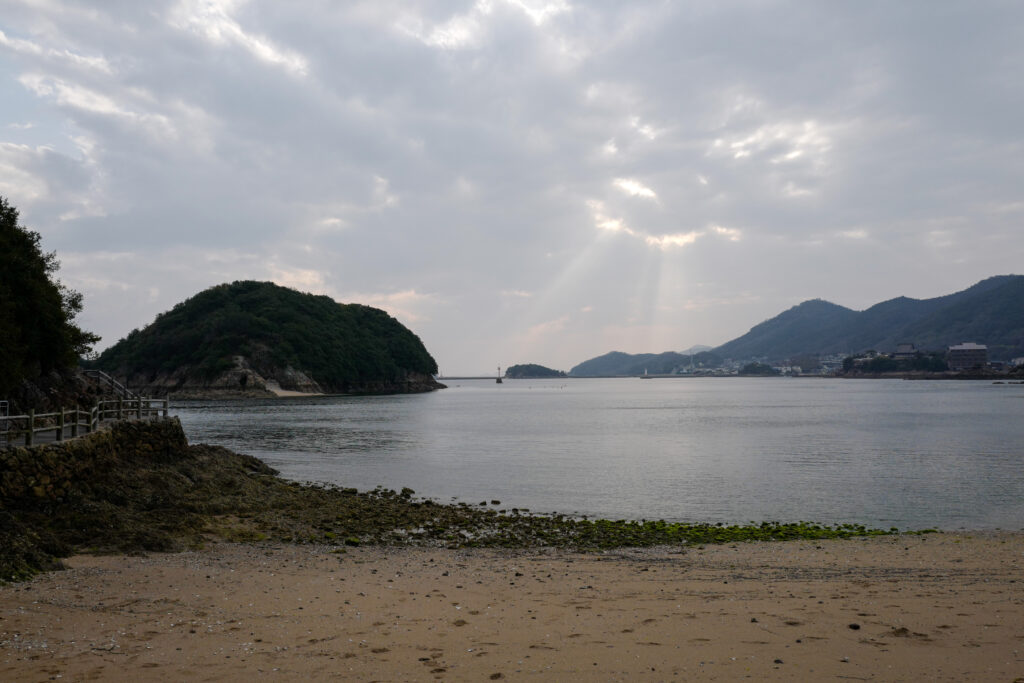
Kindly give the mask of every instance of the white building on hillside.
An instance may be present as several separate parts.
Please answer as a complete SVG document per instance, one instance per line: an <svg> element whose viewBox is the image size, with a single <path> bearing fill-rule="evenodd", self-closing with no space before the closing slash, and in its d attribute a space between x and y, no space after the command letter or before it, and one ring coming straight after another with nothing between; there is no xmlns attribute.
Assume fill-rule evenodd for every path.
<svg viewBox="0 0 1024 683"><path fill-rule="evenodd" d="M949 346L947 353L947 362L951 370L965 370L977 367L985 367L988 363L987 346L970 342L965 342L959 345Z"/></svg>

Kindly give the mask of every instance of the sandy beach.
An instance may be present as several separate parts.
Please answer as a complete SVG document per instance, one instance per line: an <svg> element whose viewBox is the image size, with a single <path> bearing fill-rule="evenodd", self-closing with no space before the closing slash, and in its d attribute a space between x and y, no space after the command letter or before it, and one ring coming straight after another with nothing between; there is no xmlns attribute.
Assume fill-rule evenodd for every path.
<svg viewBox="0 0 1024 683"><path fill-rule="evenodd" d="M277 381L273 380L268 380L265 384L267 390L278 397L308 397L323 396L323 393L307 392L296 391L283 389Z"/></svg>
<svg viewBox="0 0 1024 683"><path fill-rule="evenodd" d="M316 546L220 544L198 552L138 556L75 556L67 569L0 589L0 680L177 680L324 679L394 681L467 680L885 680L1012 681L1024 678L1023 534L988 533L906 536L843 540L778 542L581 554L561 550L529 551L364 548L334 549Z"/></svg>

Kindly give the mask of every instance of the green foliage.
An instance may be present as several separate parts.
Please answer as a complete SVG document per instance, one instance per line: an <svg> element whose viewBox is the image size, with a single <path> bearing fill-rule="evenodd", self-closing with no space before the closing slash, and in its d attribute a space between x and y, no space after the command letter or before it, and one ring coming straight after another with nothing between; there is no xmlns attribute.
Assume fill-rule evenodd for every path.
<svg viewBox="0 0 1024 683"><path fill-rule="evenodd" d="M305 372L329 391L353 391L368 383L400 381L410 373L435 374L438 367L417 336L383 311L359 304L340 304L329 297L302 293L267 282L241 281L209 288L160 315L145 330L135 330L101 355L95 364L104 370L125 374L145 374L151 377L185 368L193 378L209 379L233 367L233 356L246 356L255 369L291 367Z"/></svg>
<svg viewBox="0 0 1024 683"><path fill-rule="evenodd" d="M81 356L88 352L99 337L81 329L74 323L74 318L82 310L82 295L63 286L52 277L59 265L55 254L42 252L40 235L18 225L19 212L0 196L0 350L0 392L9 391L23 379L33 379L52 370L73 367Z"/></svg>
<svg viewBox="0 0 1024 683"><path fill-rule="evenodd" d="M505 377L512 379L556 378L561 378L567 376L565 372L551 369L537 364L520 364L508 367L505 373Z"/></svg>
<svg viewBox="0 0 1024 683"><path fill-rule="evenodd" d="M775 376L780 374L779 371L769 365L753 362L746 365L739 371L738 375L753 376Z"/></svg>

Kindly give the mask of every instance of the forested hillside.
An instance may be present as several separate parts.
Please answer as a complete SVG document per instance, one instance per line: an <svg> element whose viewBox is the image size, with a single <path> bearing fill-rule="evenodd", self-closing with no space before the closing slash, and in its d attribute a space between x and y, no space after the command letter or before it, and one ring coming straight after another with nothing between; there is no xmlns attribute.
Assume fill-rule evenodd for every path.
<svg viewBox="0 0 1024 683"><path fill-rule="evenodd" d="M307 294L266 282L242 281L212 287L175 306L142 330L135 330L101 355L95 365L109 372L129 378L133 384L173 389L214 383L218 377L242 367L286 386L290 377L301 376L303 381L329 392L367 391L398 385L412 375L426 378L437 372L437 365L418 337L384 311L359 304L340 304L329 297ZM241 389L252 374L238 374Z"/></svg>
<svg viewBox="0 0 1024 683"><path fill-rule="evenodd" d="M986 279L963 291L937 298L922 300L900 297L885 301L859 312L821 300L806 301L754 327L746 334L715 349L716 353L724 357L739 359L761 357L778 360L809 354L856 353L868 350L893 351L898 343L912 343L923 350L942 350L953 344L970 341L988 345L991 358L1001 360L1024 355L1024 275L1004 275Z"/></svg>
<svg viewBox="0 0 1024 683"><path fill-rule="evenodd" d="M556 378L565 377L567 373L536 364L519 364L508 367L505 373L505 377L512 379L525 379Z"/></svg>

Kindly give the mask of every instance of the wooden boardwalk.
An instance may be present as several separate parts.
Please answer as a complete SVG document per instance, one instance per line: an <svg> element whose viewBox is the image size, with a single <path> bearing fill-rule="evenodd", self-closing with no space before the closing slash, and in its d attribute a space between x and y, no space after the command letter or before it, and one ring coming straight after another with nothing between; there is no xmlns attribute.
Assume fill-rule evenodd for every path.
<svg viewBox="0 0 1024 683"><path fill-rule="evenodd" d="M92 432L82 428L77 432L70 426L66 424L59 438L55 427L43 428L38 428L32 439L32 446L37 446L70 440ZM13 430L7 433L10 439L5 439L5 428L0 419L0 448L26 446L27 438L26 433ZM99 423L101 425L111 421L110 420Z"/></svg>
<svg viewBox="0 0 1024 683"><path fill-rule="evenodd" d="M32 411L25 415L0 415L0 449L18 446L34 446L74 439L96 431L104 424L127 419L149 419L162 416L166 417L168 413L168 401L164 399L155 399L138 396L102 371L89 370L84 373L106 384L118 395L117 399L99 401L89 409L72 408L50 413L36 413Z"/></svg>

